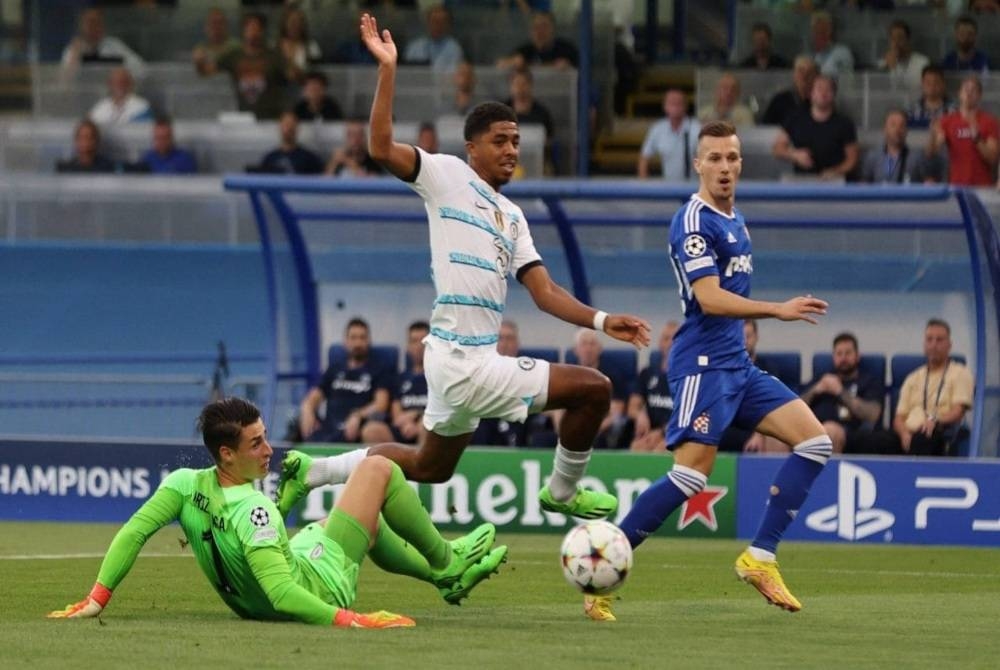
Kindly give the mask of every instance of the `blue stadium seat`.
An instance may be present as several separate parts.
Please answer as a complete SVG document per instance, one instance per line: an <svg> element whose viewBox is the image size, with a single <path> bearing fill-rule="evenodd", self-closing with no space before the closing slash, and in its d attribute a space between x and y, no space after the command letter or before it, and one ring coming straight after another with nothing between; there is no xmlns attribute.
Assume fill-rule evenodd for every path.
<svg viewBox="0 0 1000 670"><path fill-rule="evenodd" d="M379 363L388 368L395 374L399 372L399 347L395 345L372 345L370 351L370 356L372 360ZM328 351L328 366L342 362L346 359L346 351L343 344L332 344Z"/></svg>
<svg viewBox="0 0 1000 670"><path fill-rule="evenodd" d="M611 349L602 351L598 367L611 379L613 385L618 393L630 393L638 374L638 357L636 349ZM567 364L578 364L578 358L571 348L566 350L564 359Z"/></svg>
<svg viewBox="0 0 1000 670"><path fill-rule="evenodd" d="M523 348L518 351L519 356L525 356L533 358L545 360L551 363L559 363L560 361L558 348L553 347L536 347L532 348Z"/></svg>
<svg viewBox="0 0 1000 670"><path fill-rule="evenodd" d="M801 356L799 352L769 352L757 354L757 366L780 380L793 391L797 393L801 385Z"/></svg>

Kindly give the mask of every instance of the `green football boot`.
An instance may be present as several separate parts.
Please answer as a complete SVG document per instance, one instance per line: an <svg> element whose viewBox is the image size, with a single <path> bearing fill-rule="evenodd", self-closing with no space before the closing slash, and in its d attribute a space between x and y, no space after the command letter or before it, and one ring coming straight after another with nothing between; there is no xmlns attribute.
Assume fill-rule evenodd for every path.
<svg viewBox="0 0 1000 670"><path fill-rule="evenodd" d="M573 498L564 502L556 501L552 495L547 485L540 490L538 497L542 509L584 519L600 519L610 516L616 511L618 503L617 498L611 494L578 488Z"/></svg>
<svg viewBox="0 0 1000 670"><path fill-rule="evenodd" d="M449 563L444 569L433 571L432 580L435 585L443 594L459 581L464 573L489 553L495 539L496 528L492 523L483 523L468 534L450 541L451 551Z"/></svg>
<svg viewBox="0 0 1000 670"><path fill-rule="evenodd" d="M282 462L282 467L276 493L276 505L282 518L286 517L291 509L303 498L307 495L310 490L306 483L306 476L311 466L313 458L305 453L295 450L289 450Z"/></svg>
<svg viewBox="0 0 1000 670"><path fill-rule="evenodd" d="M439 587L442 596L447 603L454 605L460 605L462 600L468 597L473 588L493 575L498 573L501 565L507 561L508 548L505 544L496 547L476 563L471 566L455 581L448 587Z"/></svg>

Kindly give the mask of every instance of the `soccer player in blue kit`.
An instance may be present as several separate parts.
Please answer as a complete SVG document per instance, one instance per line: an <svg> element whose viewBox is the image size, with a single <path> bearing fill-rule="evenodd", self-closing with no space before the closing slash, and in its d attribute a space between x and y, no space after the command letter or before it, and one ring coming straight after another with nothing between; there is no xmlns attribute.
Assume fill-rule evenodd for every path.
<svg viewBox="0 0 1000 670"><path fill-rule="evenodd" d="M670 472L642 493L620 525L635 548L689 498L703 490L713 467L721 434L732 423L770 435L795 447L773 481L762 522L749 547L738 558L734 567L740 579L756 588L768 602L793 613L802 607L784 584L775 557L778 543L832 452L832 442L806 404L780 381L755 367L746 351L743 334L744 318L769 318L816 323L814 316L825 314L828 303L806 294L779 304L748 299L752 269L750 236L743 216L734 206L735 188L742 169L740 143L734 127L726 122L712 122L701 128L694 167L699 176L699 191L672 217L668 253L679 283L685 320L674 339L669 358L669 380L675 405L665 439L675 458ZM614 621L608 597L586 597L585 612L592 620Z"/></svg>

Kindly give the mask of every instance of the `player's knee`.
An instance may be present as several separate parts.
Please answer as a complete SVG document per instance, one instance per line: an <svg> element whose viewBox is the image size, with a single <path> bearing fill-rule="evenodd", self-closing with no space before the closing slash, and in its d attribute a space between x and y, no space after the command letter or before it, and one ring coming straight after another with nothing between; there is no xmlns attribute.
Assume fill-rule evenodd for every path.
<svg viewBox="0 0 1000 670"><path fill-rule="evenodd" d="M392 474L394 463L386 457L379 455L368 455L358 465L356 471L360 474L388 481Z"/></svg>
<svg viewBox="0 0 1000 670"><path fill-rule="evenodd" d="M454 473L454 467L449 463L444 463L439 461L426 458L417 458L406 470L407 478L413 481L430 484L447 482L451 478Z"/></svg>
<svg viewBox="0 0 1000 670"><path fill-rule="evenodd" d="M582 390L589 402L594 405L604 407L606 412L607 405L609 407L613 389L611 381L607 376L596 370L592 370L584 384L582 384Z"/></svg>

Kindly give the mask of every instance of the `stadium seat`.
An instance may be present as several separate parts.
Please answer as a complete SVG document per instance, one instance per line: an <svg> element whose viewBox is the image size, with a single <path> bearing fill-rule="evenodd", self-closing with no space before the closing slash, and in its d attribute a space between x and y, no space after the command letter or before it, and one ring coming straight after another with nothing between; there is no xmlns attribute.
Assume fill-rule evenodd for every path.
<svg viewBox="0 0 1000 670"><path fill-rule="evenodd" d="M399 347L395 345L371 345L370 354L372 360L379 363L388 368L395 374L399 371ZM328 366L343 362L346 358L346 351L343 344L332 344L328 351Z"/></svg>
<svg viewBox="0 0 1000 670"><path fill-rule="evenodd" d="M758 367L779 379L793 391L797 393L801 385L801 356L799 352L768 352L758 354L756 363Z"/></svg>
<svg viewBox="0 0 1000 670"><path fill-rule="evenodd" d="M637 367L638 357L636 349L612 349L602 351L599 362L599 369L610 378L615 389L620 393L623 388L626 393L630 393L638 373ZM564 361L569 364L578 364L578 359L574 351L570 348L565 351Z"/></svg>
<svg viewBox="0 0 1000 670"><path fill-rule="evenodd" d="M558 348L553 347L536 347L532 348L521 348L518 352L519 356L525 356L533 358L545 360L551 363L559 363L560 361Z"/></svg>

